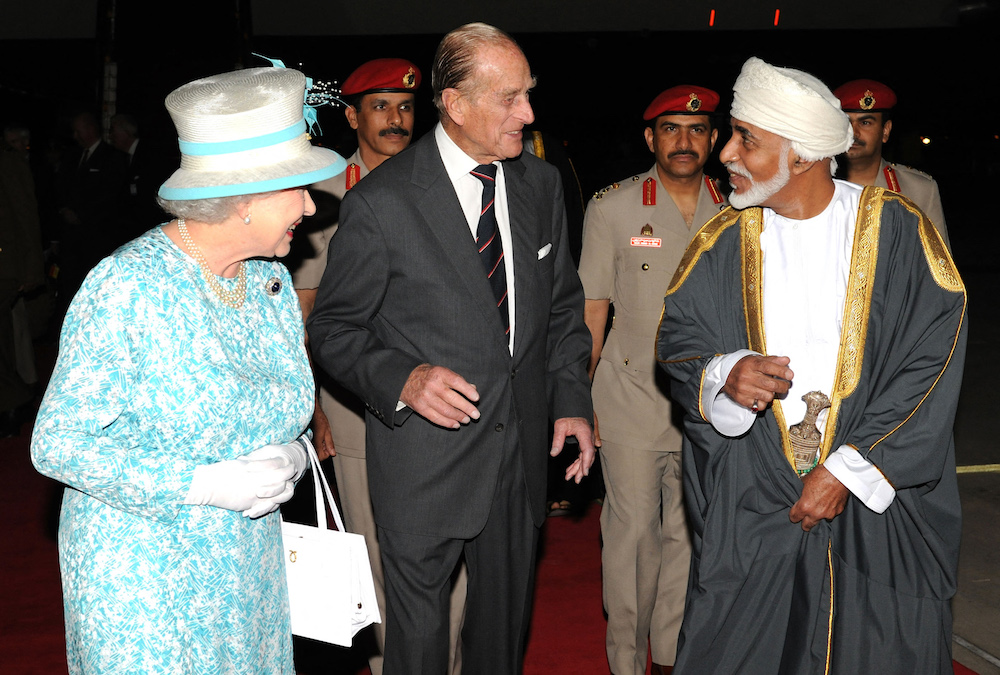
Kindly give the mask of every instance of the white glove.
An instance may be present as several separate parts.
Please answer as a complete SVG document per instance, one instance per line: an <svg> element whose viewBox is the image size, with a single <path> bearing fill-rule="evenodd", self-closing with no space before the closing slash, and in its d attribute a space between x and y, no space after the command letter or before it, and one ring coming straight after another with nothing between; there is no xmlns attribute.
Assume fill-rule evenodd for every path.
<svg viewBox="0 0 1000 675"><path fill-rule="evenodd" d="M253 460L279 458L287 461L294 467L295 471L292 481L298 481L304 473L309 464L309 460L303 443L309 443L308 439L304 436L290 444L276 444L263 446L244 457Z"/></svg>
<svg viewBox="0 0 1000 675"><path fill-rule="evenodd" d="M277 505L290 498L294 487L292 480L297 471L290 457L252 458L248 455L242 458L203 465L196 467L190 489L183 503L191 505L209 505L235 511L241 511L249 517L258 517L273 510ZM262 500L267 500L268 510L259 513ZM274 504L269 500L283 498Z"/></svg>
<svg viewBox="0 0 1000 675"><path fill-rule="evenodd" d="M245 458L258 461L276 459L286 462L294 469L294 476L286 483L285 490L276 496L258 499L253 506L243 511L243 515L250 518L258 518L274 511L293 496L295 484L301 477L308 465L308 458L302 443L309 443L307 437L303 437L290 444L277 444L264 446L245 456Z"/></svg>

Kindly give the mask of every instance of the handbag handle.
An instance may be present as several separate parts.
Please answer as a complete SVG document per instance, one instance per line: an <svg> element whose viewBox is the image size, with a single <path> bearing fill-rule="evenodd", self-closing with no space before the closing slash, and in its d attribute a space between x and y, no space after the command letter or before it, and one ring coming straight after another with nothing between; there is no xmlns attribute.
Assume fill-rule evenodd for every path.
<svg viewBox="0 0 1000 675"><path fill-rule="evenodd" d="M312 468L315 492L317 527L331 530L324 505L324 493L330 506L330 512L332 513L337 530L341 532L347 531L325 475L321 469L317 454L311 442L305 435L297 440L304 447Z"/></svg>

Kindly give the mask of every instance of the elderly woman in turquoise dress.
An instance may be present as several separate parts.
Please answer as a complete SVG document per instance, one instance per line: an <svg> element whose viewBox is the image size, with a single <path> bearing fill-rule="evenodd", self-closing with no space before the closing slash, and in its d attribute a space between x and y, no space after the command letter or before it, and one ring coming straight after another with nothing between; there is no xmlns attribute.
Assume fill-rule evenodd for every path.
<svg viewBox="0 0 1000 675"><path fill-rule="evenodd" d="M311 146L304 117L305 76L287 68L258 68L197 80L173 92L165 101L179 133L182 167L160 188L160 203L177 218L131 241L94 267L73 301L63 324L58 360L36 422L31 450L37 470L66 484L58 532L70 673L216 673L293 674L292 645L278 506L288 498L307 464L304 434L314 408L314 382L305 350L301 314L288 272L276 259L288 253L294 229L315 208L305 186L343 171L345 163L337 153Z"/></svg>

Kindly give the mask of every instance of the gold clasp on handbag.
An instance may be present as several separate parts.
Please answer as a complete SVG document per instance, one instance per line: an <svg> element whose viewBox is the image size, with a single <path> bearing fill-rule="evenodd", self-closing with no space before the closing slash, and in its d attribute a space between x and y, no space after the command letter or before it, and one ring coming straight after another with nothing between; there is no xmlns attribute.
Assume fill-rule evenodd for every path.
<svg viewBox="0 0 1000 675"><path fill-rule="evenodd" d="M295 563L297 560L297 552L294 550L290 550L289 553L289 558L290 562Z"/></svg>

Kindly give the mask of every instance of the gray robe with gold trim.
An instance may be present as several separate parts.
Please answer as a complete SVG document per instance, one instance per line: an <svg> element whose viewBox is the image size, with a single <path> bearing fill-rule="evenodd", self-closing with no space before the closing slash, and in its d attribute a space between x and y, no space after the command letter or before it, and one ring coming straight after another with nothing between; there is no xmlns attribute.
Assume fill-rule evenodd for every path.
<svg viewBox="0 0 1000 675"><path fill-rule="evenodd" d="M713 356L746 348L766 353L761 294L760 209L726 210L703 227L690 246L668 290L659 332L658 359L672 377L672 396L685 410L685 496L693 529L692 570L675 674L715 673L951 673L951 599L955 590L961 521L952 432L964 361L966 291L939 233L909 200L879 188L866 188L861 199L845 305L839 364L820 460L842 444L853 445L884 474L896 490L895 500L883 514L876 514L851 495L844 513L805 532L787 516L802 492L780 403L767 410L741 438L726 438L704 419L701 397L704 368Z"/></svg>

